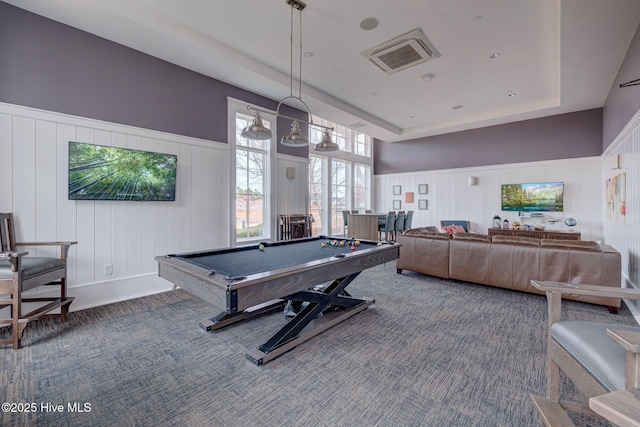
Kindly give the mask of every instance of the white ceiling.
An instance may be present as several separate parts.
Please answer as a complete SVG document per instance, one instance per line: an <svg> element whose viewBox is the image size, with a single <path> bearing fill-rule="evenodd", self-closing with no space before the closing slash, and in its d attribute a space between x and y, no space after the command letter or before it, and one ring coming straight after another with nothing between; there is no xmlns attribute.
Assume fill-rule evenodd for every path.
<svg viewBox="0 0 640 427"><path fill-rule="evenodd" d="M365 124L360 130L386 141L395 141L593 108L602 107L640 21L640 0L307 0L303 13L303 51L314 55L303 58L302 99L308 104L313 114L346 125ZM198 72L277 100L290 95L290 9L285 0L3 0L8 3L78 28ZM389 76L377 69L360 54L365 50L419 27L440 53L440 57ZM369 16L379 19L378 27L369 31L360 30L360 22ZM298 75L298 37L294 34L294 76ZM419 78L429 73L436 75L432 80ZM299 18L296 11L294 21L297 28ZM294 96L299 84L294 80ZM496 52L499 58L489 59ZM291 106L303 107L294 101Z"/></svg>

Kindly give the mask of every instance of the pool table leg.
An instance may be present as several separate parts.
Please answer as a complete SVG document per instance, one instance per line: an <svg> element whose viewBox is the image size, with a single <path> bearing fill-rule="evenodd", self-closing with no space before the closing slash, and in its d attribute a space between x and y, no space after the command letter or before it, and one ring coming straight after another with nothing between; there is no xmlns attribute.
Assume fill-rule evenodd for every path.
<svg viewBox="0 0 640 427"><path fill-rule="evenodd" d="M306 296L305 291L293 295L288 298L305 295L310 303L294 317L270 339L266 343L251 351L247 352L246 357L257 365L261 365L273 359L334 325L343 321L372 305L376 301L369 299L358 299L345 295L344 288L356 278L361 273L355 273L335 281L321 292L307 292ZM347 308L317 317L321 313L332 305L342 306ZM313 322L313 326L302 335L302 330Z"/></svg>
<svg viewBox="0 0 640 427"><path fill-rule="evenodd" d="M229 313L225 311L210 319L204 320L199 322L199 326L206 331L210 331L220 329L235 323L255 317L277 309L282 309L286 302L284 299L277 299L252 307L238 313Z"/></svg>

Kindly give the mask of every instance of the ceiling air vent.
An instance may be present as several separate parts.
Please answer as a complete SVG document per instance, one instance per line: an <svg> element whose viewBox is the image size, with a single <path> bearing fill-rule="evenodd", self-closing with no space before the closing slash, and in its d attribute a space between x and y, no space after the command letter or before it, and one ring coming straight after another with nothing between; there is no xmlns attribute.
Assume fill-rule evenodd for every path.
<svg viewBox="0 0 640 427"><path fill-rule="evenodd" d="M389 75L402 70L441 56L440 54L420 29L416 29L410 32L367 50L362 53L367 59L384 72Z"/></svg>

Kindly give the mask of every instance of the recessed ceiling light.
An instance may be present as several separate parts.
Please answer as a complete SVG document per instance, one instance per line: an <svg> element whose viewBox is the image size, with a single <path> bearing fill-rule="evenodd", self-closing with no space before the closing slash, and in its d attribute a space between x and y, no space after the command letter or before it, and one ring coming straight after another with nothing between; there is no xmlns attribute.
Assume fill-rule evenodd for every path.
<svg viewBox="0 0 640 427"><path fill-rule="evenodd" d="M478 16L480 15L474 17L473 16L472 21L476 22L481 20L482 18L482 16Z"/></svg>
<svg viewBox="0 0 640 427"><path fill-rule="evenodd" d="M464 106L462 105L456 105L452 107L452 110L458 110L464 108Z"/></svg>
<svg viewBox="0 0 640 427"><path fill-rule="evenodd" d="M371 96L375 96L379 93L377 91L373 91L369 94L371 94Z"/></svg>
<svg viewBox="0 0 640 427"><path fill-rule="evenodd" d="M370 17L363 20L360 24L360 28L363 30L371 30L375 29L378 25L379 24L379 20L378 19L374 17Z"/></svg>
<svg viewBox="0 0 640 427"><path fill-rule="evenodd" d="M516 93L514 92L510 92L506 95L509 97L515 97L516 95Z"/></svg>
<svg viewBox="0 0 640 427"><path fill-rule="evenodd" d="M498 53L494 53L490 55L489 58L492 59L496 59L500 57L500 54Z"/></svg>
<svg viewBox="0 0 640 427"><path fill-rule="evenodd" d="M306 51L305 53L304 51L304 55L306 58L310 58L314 56L313 52L310 51Z"/></svg>

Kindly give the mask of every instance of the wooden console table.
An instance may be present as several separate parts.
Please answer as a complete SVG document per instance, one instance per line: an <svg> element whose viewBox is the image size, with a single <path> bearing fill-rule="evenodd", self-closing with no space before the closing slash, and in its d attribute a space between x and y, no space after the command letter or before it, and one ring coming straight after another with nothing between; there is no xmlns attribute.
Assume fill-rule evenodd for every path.
<svg viewBox="0 0 640 427"><path fill-rule="evenodd" d="M520 230L508 229L488 228L488 235L490 236L499 235L508 236L529 237L543 239L572 240L581 240L581 232L545 230Z"/></svg>

